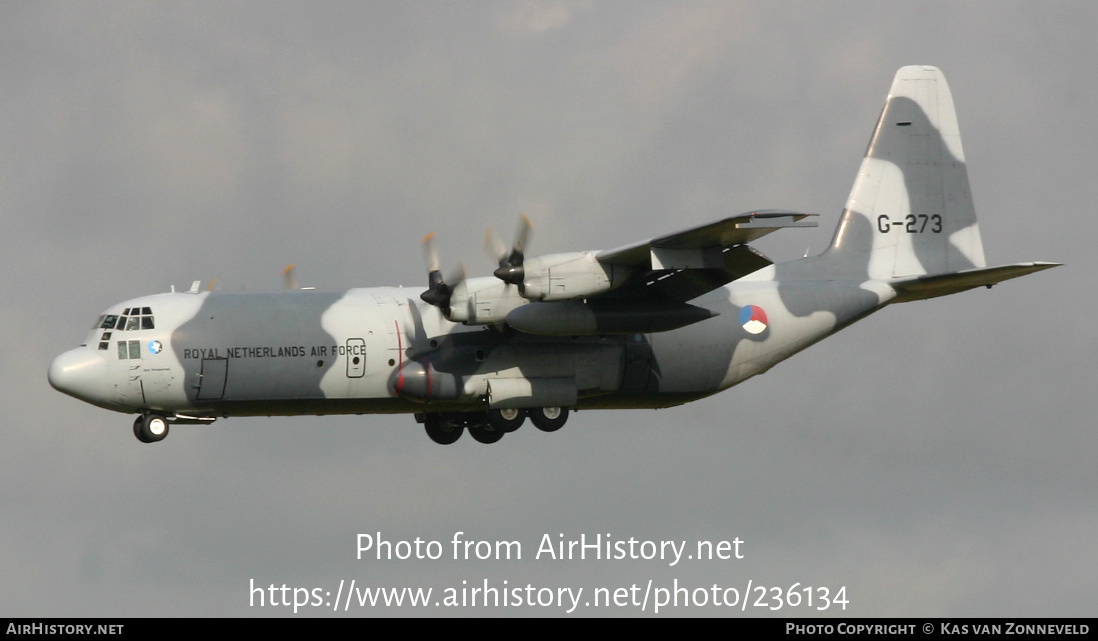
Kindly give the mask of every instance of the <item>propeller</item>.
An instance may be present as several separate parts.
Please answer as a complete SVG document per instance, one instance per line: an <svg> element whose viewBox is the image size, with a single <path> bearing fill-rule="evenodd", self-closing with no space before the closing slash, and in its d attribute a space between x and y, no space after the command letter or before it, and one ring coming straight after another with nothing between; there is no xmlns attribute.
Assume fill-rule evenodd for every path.
<svg viewBox="0 0 1098 641"><path fill-rule="evenodd" d="M453 286L447 283L440 270L441 262L434 241L435 234L431 233L424 237L422 244L425 259L428 269L428 289L420 295L421 299L431 305L439 308L445 317L449 317L451 312L450 303L454 288L459 283L465 280L465 273L464 266L460 265L455 273L449 279Z"/></svg>
<svg viewBox="0 0 1098 641"><path fill-rule="evenodd" d="M502 242L495 238L490 228L485 241L485 247L491 251L498 262L499 266L492 274L504 282L522 287L525 276L523 265L525 248L528 241L532 226L528 217L522 213L518 230L510 252Z"/></svg>
<svg viewBox="0 0 1098 641"><path fill-rule="evenodd" d="M295 290L300 288L296 275L294 272L296 264L290 264L282 271L284 289L293 289Z"/></svg>

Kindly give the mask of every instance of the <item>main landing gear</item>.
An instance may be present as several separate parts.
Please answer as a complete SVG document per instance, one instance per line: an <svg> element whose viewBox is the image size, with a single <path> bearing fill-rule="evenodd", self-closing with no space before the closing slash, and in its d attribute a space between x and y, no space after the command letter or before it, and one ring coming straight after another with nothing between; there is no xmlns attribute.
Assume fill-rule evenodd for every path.
<svg viewBox="0 0 1098 641"><path fill-rule="evenodd" d="M447 445L456 442L465 430L478 442L488 444L497 442L507 433L512 432L520 428L528 416L537 429L547 432L552 432L561 428L567 420L569 412L567 407L550 407L548 408L514 409L491 409L485 412L469 412L425 413L416 416L424 425L428 438L437 443Z"/></svg>
<svg viewBox="0 0 1098 641"><path fill-rule="evenodd" d="M138 440L144 443L152 443L160 441L167 437L169 430L169 424L167 418L161 415L155 414L143 414L136 419L133 426L134 434Z"/></svg>

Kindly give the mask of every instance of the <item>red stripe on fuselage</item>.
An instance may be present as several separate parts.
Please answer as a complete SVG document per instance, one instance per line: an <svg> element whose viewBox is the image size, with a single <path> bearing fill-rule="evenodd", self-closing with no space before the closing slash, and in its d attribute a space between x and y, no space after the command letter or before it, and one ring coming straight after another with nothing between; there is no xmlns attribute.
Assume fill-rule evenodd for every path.
<svg viewBox="0 0 1098 641"><path fill-rule="evenodd" d="M404 384L403 359L403 355L402 340L399 322L394 320L398 342L398 379L396 387L396 391L399 395L403 390Z"/></svg>

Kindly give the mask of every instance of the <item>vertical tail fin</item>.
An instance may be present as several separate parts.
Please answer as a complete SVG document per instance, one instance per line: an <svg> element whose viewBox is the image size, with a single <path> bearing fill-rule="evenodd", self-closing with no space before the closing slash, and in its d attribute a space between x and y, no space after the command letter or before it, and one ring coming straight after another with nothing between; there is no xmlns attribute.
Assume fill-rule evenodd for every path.
<svg viewBox="0 0 1098 641"><path fill-rule="evenodd" d="M831 246L821 258L841 274L885 280L951 273L987 266L972 200L956 115L950 90L940 69L926 66L910 66L899 69L864 157Z"/></svg>

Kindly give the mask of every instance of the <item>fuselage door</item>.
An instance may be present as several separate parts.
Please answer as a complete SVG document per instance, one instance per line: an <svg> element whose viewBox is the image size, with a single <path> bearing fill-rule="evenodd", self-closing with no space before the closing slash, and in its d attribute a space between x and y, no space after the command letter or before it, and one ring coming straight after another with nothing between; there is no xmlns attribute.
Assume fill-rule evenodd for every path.
<svg viewBox="0 0 1098 641"><path fill-rule="evenodd" d="M347 374L347 378L360 378L364 376L366 365L366 353L365 340L361 338L349 338L346 342L346 352Z"/></svg>
<svg viewBox="0 0 1098 641"><path fill-rule="evenodd" d="M227 372L228 358L210 358L201 360L201 368L198 387L197 400L202 401L212 401L221 400L224 394L227 378Z"/></svg>

